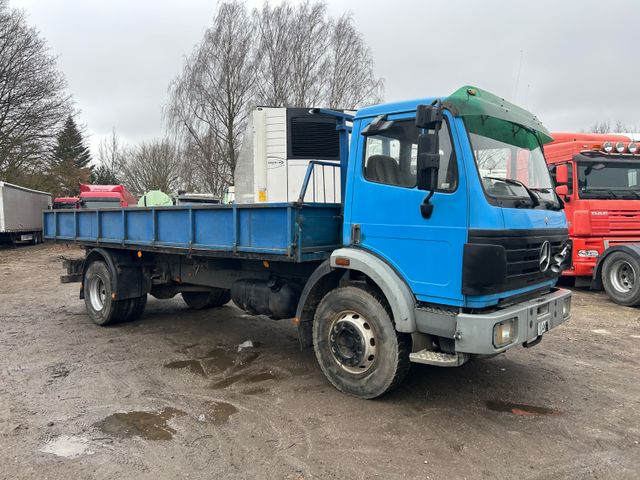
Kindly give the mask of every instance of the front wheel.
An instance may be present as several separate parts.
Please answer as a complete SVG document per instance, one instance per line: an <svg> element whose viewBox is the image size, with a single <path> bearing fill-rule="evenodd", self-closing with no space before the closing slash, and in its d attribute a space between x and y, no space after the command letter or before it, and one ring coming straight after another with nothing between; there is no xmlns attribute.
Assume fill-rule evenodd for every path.
<svg viewBox="0 0 640 480"><path fill-rule="evenodd" d="M313 338L314 348L319 365L327 378L338 390L362 398L369 399L378 397L397 386L405 377L410 367L411 335L396 332L387 302L371 289L352 286L347 286L330 291L319 304L315 314L313 328Z"/></svg>
<svg viewBox="0 0 640 480"><path fill-rule="evenodd" d="M612 253L604 259L604 263L602 271L602 279L605 291L614 302L626 306L635 306L640 304L640 280L638 276L640 273L640 263L637 258L624 251L618 251Z"/></svg>

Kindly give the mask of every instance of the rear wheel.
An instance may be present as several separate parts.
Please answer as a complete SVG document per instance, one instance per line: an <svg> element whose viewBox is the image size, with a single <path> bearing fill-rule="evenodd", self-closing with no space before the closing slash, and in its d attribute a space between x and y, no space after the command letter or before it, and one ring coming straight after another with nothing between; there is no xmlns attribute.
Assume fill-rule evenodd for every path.
<svg viewBox="0 0 640 480"><path fill-rule="evenodd" d="M602 273L602 279L605 291L614 302L626 306L634 306L640 304L640 280L638 276L640 273L640 263L637 258L624 251L618 251L612 253L605 258Z"/></svg>
<svg viewBox="0 0 640 480"><path fill-rule="evenodd" d="M111 274L106 264L100 261L97 261L90 264L85 274L83 282L84 297L86 309L89 316L94 323L98 325L103 326L126 320L132 306L128 300L117 301L113 299L112 284Z"/></svg>
<svg viewBox="0 0 640 480"><path fill-rule="evenodd" d="M219 307L224 305L229 302L231 298L229 290L223 289L215 288L208 292L182 292L183 299L190 309L198 310L203 309Z"/></svg>
<svg viewBox="0 0 640 480"><path fill-rule="evenodd" d="M127 314L125 318L120 321L126 322L130 322L136 320L140 318L144 312L146 306L147 300L147 295L139 297L126 300L129 302L129 309Z"/></svg>
<svg viewBox="0 0 640 480"><path fill-rule="evenodd" d="M341 391L362 398L370 399L378 397L397 386L405 377L410 367L411 335L396 332L387 302L371 289L351 286L331 290L319 304L314 318L313 331L314 348L318 362L324 374L335 387Z"/></svg>

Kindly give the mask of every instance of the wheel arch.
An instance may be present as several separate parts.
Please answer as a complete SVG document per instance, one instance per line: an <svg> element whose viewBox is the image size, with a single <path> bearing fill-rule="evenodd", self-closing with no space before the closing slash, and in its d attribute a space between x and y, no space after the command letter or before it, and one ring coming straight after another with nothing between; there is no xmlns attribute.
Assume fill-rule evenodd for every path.
<svg viewBox="0 0 640 480"><path fill-rule="evenodd" d="M95 248L88 251L85 257L82 274L83 281L81 284L80 299L84 298L84 280L87 270L91 263L98 261L103 261L107 266L111 275L111 284L112 290L118 300L122 300L139 297L145 295L150 292L151 286L151 281L148 275L145 274L142 263L138 258L134 256L134 252L113 250L101 248Z"/></svg>
<svg viewBox="0 0 640 480"><path fill-rule="evenodd" d="M594 270L590 288L593 290L602 290L603 288L602 278L603 266L609 256L616 252L624 252L636 258L640 263L640 244L635 244L631 243L627 244L617 245L606 249L602 256L599 257Z"/></svg>
<svg viewBox="0 0 640 480"><path fill-rule="evenodd" d="M367 251L353 248L342 248L334 251L331 256L316 269L306 283L298 303L295 320L298 325L299 340L302 348L312 346L312 324L315 311L322 298L332 289L340 285L347 274L359 273L365 276L381 293L385 298L391 309L396 330L405 333L411 333L416 332L415 308L415 297L406 283L391 266L375 255ZM349 265L335 263L338 258Z"/></svg>

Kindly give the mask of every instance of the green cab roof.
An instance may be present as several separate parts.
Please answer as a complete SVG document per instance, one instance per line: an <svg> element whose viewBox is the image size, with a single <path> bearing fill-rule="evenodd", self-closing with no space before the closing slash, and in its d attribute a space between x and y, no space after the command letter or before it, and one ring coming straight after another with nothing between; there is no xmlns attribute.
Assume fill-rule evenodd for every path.
<svg viewBox="0 0 640 480"><path fill-rule="evenodd" d="M443 105L456 116L464 117L468 129L473 132L481 132L485 135L487 131L492 132L491 137L532 150L538 146L531 144L531 135L519 135L518 131L513 129L513 124L519 125L534 133L538 142L542 145L553 141L551 134L534 114L487 91L471 86L464 86L443 100Z"/></svg>
<svg viewBox="0 0 640 480"><path fill-rule="evenodd" d="M467 126L470 131L493 137L506 143L515 144L524 148L533 149L545 144L554 141L550 133L534 114L505 100L505 99L477 87L467 85L460 88L447 97L433 97L376 105L360 109L354 118L372 117L383 114L391 114L415 111L419 104L431 104L439 100L454 116L463 117ZM525 127L519 132L514 132L513 124ZM533 131L534 137L528 133Z"/></svg>

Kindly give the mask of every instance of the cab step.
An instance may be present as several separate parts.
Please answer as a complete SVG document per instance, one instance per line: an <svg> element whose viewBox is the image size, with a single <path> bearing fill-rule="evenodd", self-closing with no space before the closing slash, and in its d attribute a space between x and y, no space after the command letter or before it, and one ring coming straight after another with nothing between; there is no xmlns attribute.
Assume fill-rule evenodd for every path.
<svg viewBox="0 0 640 480"><path fill-rule="evenodd" d="M451 354L424 349L417 352L410 353L410 362L446 367L457 367L462 365L469 359L469 355L463 353Z"/></svg>

